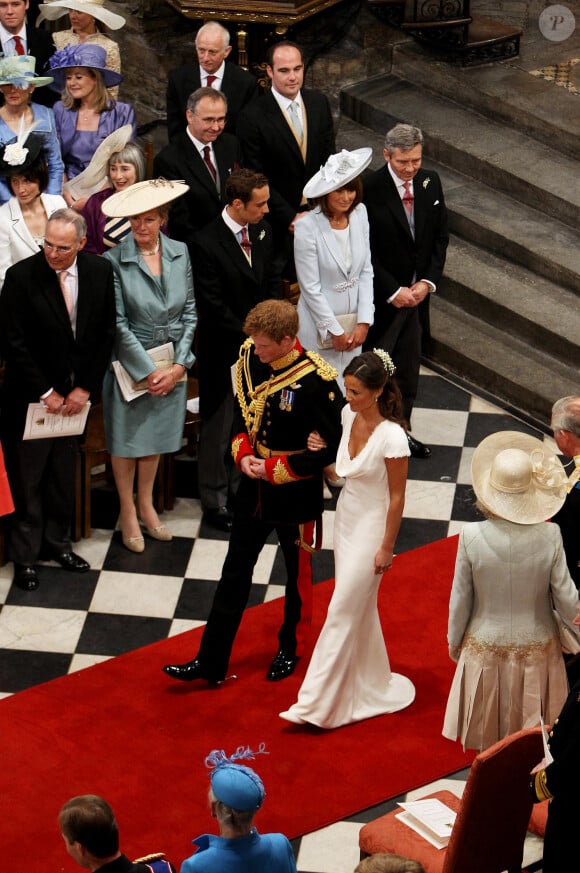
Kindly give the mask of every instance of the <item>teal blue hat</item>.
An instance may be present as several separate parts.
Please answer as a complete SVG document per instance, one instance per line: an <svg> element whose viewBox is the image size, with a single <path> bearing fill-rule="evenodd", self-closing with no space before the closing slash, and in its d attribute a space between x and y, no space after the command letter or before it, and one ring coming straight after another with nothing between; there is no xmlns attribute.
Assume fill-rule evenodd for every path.
<svg viewBox="0 0 580 873"><path fill-rule="evenodd" d="M224 750L213 750L205 759L206 767L213 769L210 775L212 791L216 799L235 810L249 812L258 810L261 806L265 797L265 790L261 779L252 769L244 765L235 763L236 760L253 760L257 754L268 754L265 750L265 744L261 743L257 752L253 752L249 747L245 748L241 745L230 757L226 756Z"/></svg>

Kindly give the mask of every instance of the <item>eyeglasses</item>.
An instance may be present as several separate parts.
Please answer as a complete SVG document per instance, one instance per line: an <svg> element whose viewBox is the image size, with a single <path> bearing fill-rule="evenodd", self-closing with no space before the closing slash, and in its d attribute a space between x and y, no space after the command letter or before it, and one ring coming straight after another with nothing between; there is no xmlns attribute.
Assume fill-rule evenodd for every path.
<svg viewBox="0 0 580 873"><path fill-rule="evenodd" d="M58 246L49 242L46 240L44 240L43 247L49 251L53 251L60 254L67 254L73 251L73 246Z"/></svg>

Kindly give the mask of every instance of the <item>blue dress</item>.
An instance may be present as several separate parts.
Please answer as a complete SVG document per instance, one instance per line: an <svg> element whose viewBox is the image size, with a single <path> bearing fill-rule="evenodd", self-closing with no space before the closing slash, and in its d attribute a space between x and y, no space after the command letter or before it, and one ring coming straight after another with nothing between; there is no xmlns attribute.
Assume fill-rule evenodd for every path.
<svg viewBox="0 0 580 873"><path fill-rule="evenodd" d="M131 124L133 128L133 140L137 132L134 108L130 104L119 102L111 102L110 108L100 113L98 131L77 131L78 111L66 109L62 101L58 101L53 108L56 124L56 129L60 143L61 151L64 162L66 175L69 180L81 173L88 165L95 151L102 141L115 130L127 124Z"/></svg>
<svg viewBox="0 0 580 873"><path fill-rule="evenodd" d="M296 866L290 843L284 835L277 833L260 835L255 828L246 836L235 838L227 838L205 834L192 841L198 848L197 852L183 862L180 873L236 873L296 873Z"/></svg>
<svg viewBox="0 0 580 873"><path fill-rule="evenodd" d="M162 276L153 276L147 267L131 233L122 243L103 255L113 264L117 314L117 322L114 354L136 382L145 378L154 370L146 350L171 341L174 347L174 361L189 369L195 360L191 348L197 319L190 262L186 245L162 236ZM147 393L130 402L124 400L111 369L105 376L103 388L104 419L107 449L111 455L119 457L136 457L175 452L181 447L186 410L187 384L180 381L167 396L157 397Z"/></svg>
<svg viewBox="0 0 580 873"><path fill-rule="evenodd" d="M49 180L45 193L58 195L62 195L63 175L64 169L53 111L49 108L32 102L29 106L32 110L34 122L38 125L34 130L34 134L38 134L42 137L43 149L48 168ZM0 117L0 146L16 140L16 134ZM6 203L12 196L12 192L6 179L0 177L0 203Z"/></svg>

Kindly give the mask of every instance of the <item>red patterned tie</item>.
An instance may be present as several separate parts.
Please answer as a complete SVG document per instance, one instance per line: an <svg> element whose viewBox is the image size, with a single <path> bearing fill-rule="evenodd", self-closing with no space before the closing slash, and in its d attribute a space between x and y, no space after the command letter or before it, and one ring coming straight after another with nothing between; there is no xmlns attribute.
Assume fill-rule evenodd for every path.
<svg viewBox="0 0 580 873"><path fill-rule="evenodd" d="M26 54L22 40L20 36L16 35L13 38L15 43L16 53L18 56L22 56Z"/></svg>
<svg viewBox="0 0 580 873"><path fill-rule="evenodd" d="M411 217L413 212L413 207L414 197L410 189L410 185L407 180L404 184L404 195L402 199L405 208L407 212L409 217Z"/></svg>
<svg viewBox="0 0 580 873"><path fill-rule="evenodd" d="M217 76L213 75L208 75L206 79L207 85L207 87L212 87L212 86L215 80L216 82Z"/></svg>
<svg viewBox="0 0 580 873"><path fill-rule="evenodd" d="M213 179L214 183L218 184L217 183L217 174L216 169L212 161L211 156L211 151L210 147L206 145L203 150L203 159Z"/></svg>
<svg viewBox="0 0 580 873"><path fill-rule="evenodd" d="M248 236L247 228L243 227L241 231L241 237L240 244L249 261L251 256L251 252L252 244Z"/></svg>

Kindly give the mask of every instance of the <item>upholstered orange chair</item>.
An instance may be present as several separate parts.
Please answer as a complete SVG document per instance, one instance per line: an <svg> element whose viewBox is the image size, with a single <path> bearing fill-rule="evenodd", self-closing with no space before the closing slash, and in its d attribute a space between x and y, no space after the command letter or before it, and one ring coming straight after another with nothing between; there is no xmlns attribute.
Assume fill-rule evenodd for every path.
<svg viewBox="0 0 580 873"><path fill-rule="evenodd" d="M447 848L438 850L396 818L397 810L363 826L359 835L361 857L379 852L398 854L421 862L427 873L510 873L520 873L523 854L523 846L532 807L531 793L529 786L531 769L543 758L541 731L537 728L519 731L500 741L474 758L461 801L450 792L440 791L427 796L437 798L458 812Z"/></svg>

